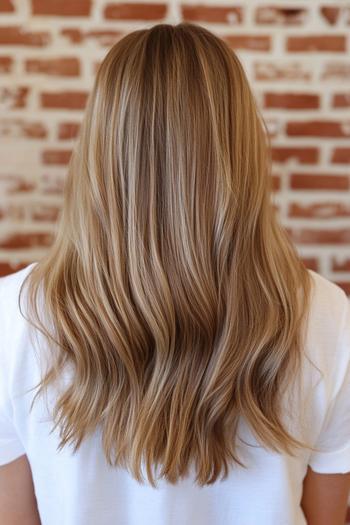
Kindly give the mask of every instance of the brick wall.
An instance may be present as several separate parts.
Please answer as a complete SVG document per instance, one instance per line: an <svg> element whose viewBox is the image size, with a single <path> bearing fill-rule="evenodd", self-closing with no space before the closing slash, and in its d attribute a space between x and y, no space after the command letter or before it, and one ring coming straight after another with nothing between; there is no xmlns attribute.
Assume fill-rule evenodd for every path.
<svg viewBox="0 0 350 525"><path fill-rule="evenodd" d="M308 266L330 278L350 294L350 8L349 2L305 0L267 2L255 0L236 2L224 0L198 4L178 1L122 2L107 0L0 0L0 276L10 273L41 257L52 243L55 223L62 203L62 187L68 162L97 66L111 45L129 31L163 21L174 23L184 19L202 24L226 39L240 57L268 125L273 147L274 197L282 221Z"/></svg>
<svg viewBox="0 0 350 525"><path fill-rule="evenodd" d="M111 45L129 31L163 21L174 23L185 19L202 24L226 39L240 56L269 128L273 143L274 198L282 221L308 266L330 278L350 294L350 8L349 2L306 0L268 2L255 0L237 2L215 1L198 4L178 1L120 2L109 0L0 0L0 232L0 274L9 273L41 257L52 243L55 223L62 201L62 186L68 162L97 66Z"/></svg>

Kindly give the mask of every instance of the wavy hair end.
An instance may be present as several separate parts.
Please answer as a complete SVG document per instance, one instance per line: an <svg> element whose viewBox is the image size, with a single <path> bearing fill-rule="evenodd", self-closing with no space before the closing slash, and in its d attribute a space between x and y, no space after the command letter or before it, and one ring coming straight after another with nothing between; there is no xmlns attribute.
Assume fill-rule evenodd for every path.
<svg viewBox="0 0 350 525"><path fill-rule="evenodd" d="M105 458L111 465L127 467L136 479L142 482L141 465L144 460L150 484L156 486L152 467L160 465L160 475L172 484L187 474L190 463L195 466L198 485L213 484L223 470L226 478L231 463L244 465L237 455L235 439L240 418L244 418L260 441L272 450L292 453L292 447L309 446L288 433L281 419L281 399L290 381L299 374L303 344L302 325L308 314L311 277L277 218L271 199L271 174L268 135L242 67L235 53L224 40L198 25L183 22L176 25L162 24L129 33L111 47L100 65L69 164L64 189L64 201L55 239L47 254L33 268L22 285L28 284L28 320L45 336L52 350L51 367L41 379L34 399L58 379L68 363L73 369L74 379L57 399L51 416L60 433L59 449L72 442L76 452L85 436L100 427ZM39 289L50 326L40 317Z"/></svg>

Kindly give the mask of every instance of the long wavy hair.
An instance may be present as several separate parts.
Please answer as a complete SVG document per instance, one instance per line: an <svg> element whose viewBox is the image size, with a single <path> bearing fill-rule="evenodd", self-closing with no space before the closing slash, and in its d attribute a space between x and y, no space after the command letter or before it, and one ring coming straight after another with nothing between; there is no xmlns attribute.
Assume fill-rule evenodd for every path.
<svg viewBox="0 0 350 525"><path fill-rule="evenodd" d="M69 363L75 376L57 398L51 417L60 430L59 450L71 441L76 452L85 436L100 428L104 453L109 464L126 466L137 480L142 482L141 467L145 461L149 483L156 486L152 466L161 465L160 475L172 484L185 475L193 461L198 485L212 484L234 462L245 466L237 454L235 439L240 418L244 418L258 439L269 448L293 454L292 447L309 446L288 432L281 419L281 400L289 382L300 373L300 360L303 349L302 325L308 313L311 284L310 275L287 234L278 221L271 198L272 184L269 137L239 60L227 43L200 25L181 23L175 25L161 24L128 33L108 51L97 72L65 178L64 200L54 240L47 254L32 268L21 288L28 284L29 322L43 333L52 350L51 365L39 382L35 398L57 379ZM44 303L37 301L39 289Z"/></svg>

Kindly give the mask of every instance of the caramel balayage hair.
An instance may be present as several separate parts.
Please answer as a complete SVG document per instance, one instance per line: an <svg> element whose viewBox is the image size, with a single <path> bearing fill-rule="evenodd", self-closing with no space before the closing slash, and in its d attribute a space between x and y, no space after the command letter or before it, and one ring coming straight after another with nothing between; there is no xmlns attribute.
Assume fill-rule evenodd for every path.
<svg viewBox="0 0 350 525"><path fill-rule="evenodd" d="M265 447L292 453L290 447L306 445L285 430L281 417L281 399L288 383L298 374L302 349L302 322L308 311L311 277L278 219L271 198L272 186L268 135L239 60L227 43L200 25L186 23L157 25L129 33L111 47L98 69L65 179L63 207L53 244L43 258L35 264L21 287L28 284L30 322L44 334L52 351L51 364L38 386L34 399L59 377L68 363L75 376L58 398L51 417L60 429L60 449L70 441L77 451L84 437L100 427L104 452L109 464L125 466L141 482L141 465L144 460L149 482L156 486L152 466L161 466L160 475L172 484L187 473L190 462L196 467L196 481L201 485L214 483L223 469L226 478L230 462L244 465L237 455L235 441L238 422L242 416ZM46 322L42 317L37 299L40 289L42 294Z"/></svg>

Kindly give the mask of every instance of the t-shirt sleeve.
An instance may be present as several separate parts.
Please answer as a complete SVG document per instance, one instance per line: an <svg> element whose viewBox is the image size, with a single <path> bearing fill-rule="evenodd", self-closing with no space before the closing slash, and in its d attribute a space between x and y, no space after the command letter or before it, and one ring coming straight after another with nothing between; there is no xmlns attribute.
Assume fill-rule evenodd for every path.
<svg viewBox="0 0 350 525"><path fill-rule="evenodd" d="M335 373L333 377L334 388L332 397L328 407L326 415L321 431L315 444L321 451L317 452L312 452L308 463L313 471L320 473L345 473L350 472L350 303L344 291L343 293L344 305L338 341L335 346L336 363L334 369Z"/></svg>
<svg viewBox="0 0 350 525"><path fill-rule="evenodd" d="M12 422L6 415L1 405L0 412L0 465L3 465L12 461L16 459L26 453L24 448L17 434Z"/></svg>
<svg viewBox="0 0 350 525"><path fill-rule="evenodd" d="M23 446L16 431L13 418L13 404L9 390L9 379L11 375L10 368L10 353L9 351L11 347L8 339L11 333L11 317L6 307L6 301L8 298L8 293L11 293L8 276L0 278L0 324L1 328L0 349L0 465L8 463L26 453Z"/></svg>

